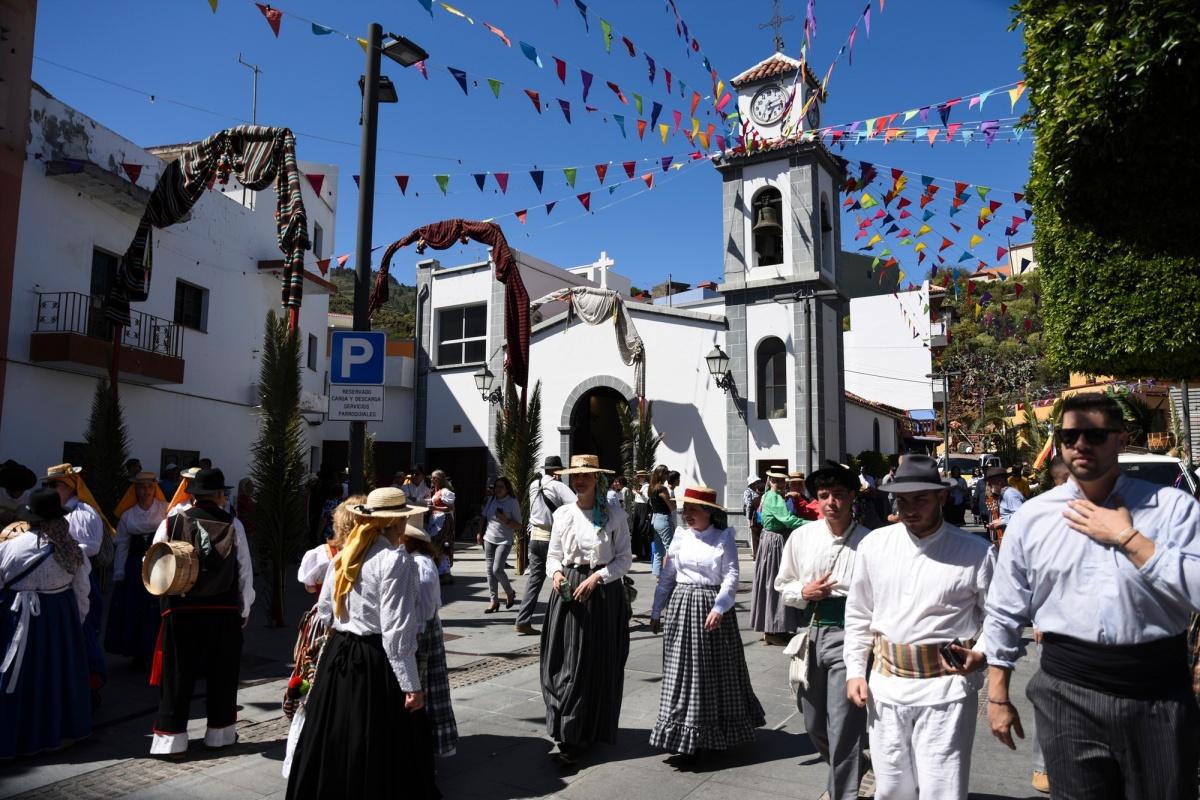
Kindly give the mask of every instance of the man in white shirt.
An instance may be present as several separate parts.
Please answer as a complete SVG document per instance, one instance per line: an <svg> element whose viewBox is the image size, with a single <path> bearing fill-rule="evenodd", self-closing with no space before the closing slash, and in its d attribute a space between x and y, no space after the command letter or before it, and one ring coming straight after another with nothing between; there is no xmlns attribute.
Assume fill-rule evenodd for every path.
<svg viewBox="0 0 1200 800"><path fill-rule="evenodd" d="M945 522L941 513L948 492L932 457L908 454L885 489L896 497L899 523L876 530L859 545L846 607L844 657L847 671L847 694L854 703L868 709L868 729L878 800L966 800L984 657L981 643L973 644L984 622L984 604L996 557L989 543ZM874 661L868 689L867 662L873 652Z"/></svg>
<svg viewBox="0 0 1200 800"><path fill-rule="evenodd" d="M553 512L564 504L575 502L575 494L561 481L556 477L555 472L564 468L559 456L550 456L545 459L543 467L544 474L530 486L530 539L528 551L529 558L526 585L522 602L515 625L515 630L522 635L539 635L538 631L531 626L546 575L546 563L553 520Z"/></svg>
<svg viewBox="0 0 1200 800"><path fill-rule="evenodd" d="M793 531L784 546L775 585L785 604L802 609L801 630L794 641L797 652L806 652L807 682L797 688L797 706L804 716L806 732L825 762L830 765L827 787L829 800L856 800L862 775L861 754L865 739L867 716L865 709L851 702L846 693L846 667L843 657L846 597L855 568L856 551L870 530L851 518L859 486L858 477L848 468L831 461L810 475L805 482L809 493L817 499L823 519Z"/></svg>

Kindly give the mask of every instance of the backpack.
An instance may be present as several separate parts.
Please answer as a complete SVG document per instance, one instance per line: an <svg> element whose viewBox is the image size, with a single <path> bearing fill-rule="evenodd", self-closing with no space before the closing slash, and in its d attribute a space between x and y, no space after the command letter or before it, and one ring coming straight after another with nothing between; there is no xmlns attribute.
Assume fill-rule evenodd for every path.
<svg viewBox="0 0 1200 800"><path fill-rule="evenodd" d="M195 584L187 594L193 597L209 597L237 591L238 570L234 522L217 519L206 514L202 516L194 508L170 518L169 539L173 541L182 541L191 543L199 557L200 571Z"/></svg>

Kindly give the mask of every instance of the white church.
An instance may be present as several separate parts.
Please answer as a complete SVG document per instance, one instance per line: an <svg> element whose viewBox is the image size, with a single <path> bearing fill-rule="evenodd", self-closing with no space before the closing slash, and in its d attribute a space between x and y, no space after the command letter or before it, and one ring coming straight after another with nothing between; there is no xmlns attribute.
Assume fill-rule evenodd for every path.
<svg viewBox="0 0 1200 800"><path fill-rule="evenodd" d="M723 280L712 289L685 293L666 305L628 301L630 280L613 271L612 258L566 270L519 251L513 251L531 300L574 287L603 287L623 294L630 321L644 344L645 396L651 407L653 425L663 437L657 460L681 472L682 480L724 488L726 506L736 511L748 475L778 464L808 472L827 458L841 459L847 451L847 416L842 343L843 320L852 298L892 291L871 281L868 258L840 251L839 190L847 177L821 141L783 140L783 131L819 127L820 96L802 121L798 118L807 98L821 89L811 72L801 77L802 91L785 119L785 99L800 71L800 63L778 52L730 81L739 93L739 113L765 145L749 153L728 151L713 161L723 180ZM490 261L452 265L429 259L417 263L417 313L412 438L413 461L449 472L461 497L474 504L494 471L495 418L503 368L503 286L494 279ZM608 468L619 465L617 405L637 401L635 369L621 358L614 321L588 325L561 300L538 306L532 318L529 385L542 384L542 456L596 453Z"/></svg>

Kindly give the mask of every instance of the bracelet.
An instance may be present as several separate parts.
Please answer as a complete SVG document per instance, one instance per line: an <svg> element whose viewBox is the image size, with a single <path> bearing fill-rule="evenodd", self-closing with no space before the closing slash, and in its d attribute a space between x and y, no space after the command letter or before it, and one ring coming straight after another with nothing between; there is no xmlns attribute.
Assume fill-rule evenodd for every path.
<svg viewBox="0 0 1200 800"><path fill-rule="evenodd" d="M1013 704L1007 700L1003 701L999 701L988 698L988 703L1003 706L1010 706Z"/></svg>
<svg viewBox="0 0 1200 800"><path fill-rule="evenodd" d="M1118 540L1117 548L1123 550L1128 543L1133 538L1139 533L1136 528L1132 526L1118 533Z"/></svg>

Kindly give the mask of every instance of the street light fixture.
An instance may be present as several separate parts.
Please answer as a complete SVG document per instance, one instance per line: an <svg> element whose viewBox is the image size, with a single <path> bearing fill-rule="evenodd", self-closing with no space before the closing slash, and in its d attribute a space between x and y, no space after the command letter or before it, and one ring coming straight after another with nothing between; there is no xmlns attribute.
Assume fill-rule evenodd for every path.
<svg viewBox="0 0 1200 800"><path fill-rule="evenodd" d="M732 375L728 372L729 356L718 346L714 345L713 349L705 358L710 374L715 380L717 387L728 393L734 386Z"/></svg>
<svg viewBox="0 0 1200 800"><path fill-rule="evenodd" d="M473 374L477 388L480 392L482 399L494 405L499 404L502 400L502 394L498 388L493 388L495 377L488 367L485 365Z"/></svg>
<svg viewBox="0 0 1200 800"><path fill-rule="evenodd" d="M367 36L365 70L360 82L363 98L361 122L362 132L359 177L359 196L355 256L356 260L353 305L353 331L369 331L371 326L368 309L371 281L370 267L378 126L378 107L380 102L397 102L394 84L380 74L380 54L384 53L399 65L408 66L429 57L426 51L404 38L390 33L385 47L380 23L370 23ZM365 422L351 422L349 449L351 493L362 493L365 484L363 472L366 430Z"/></svg>

